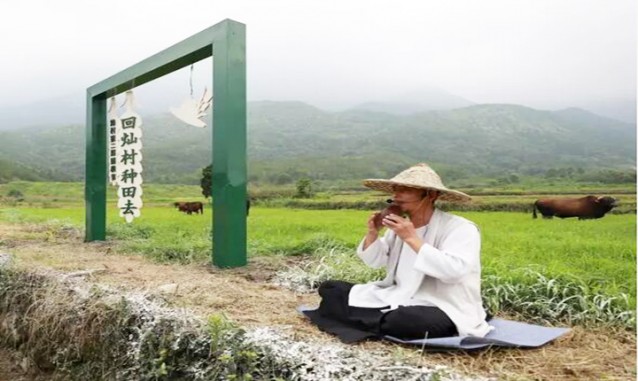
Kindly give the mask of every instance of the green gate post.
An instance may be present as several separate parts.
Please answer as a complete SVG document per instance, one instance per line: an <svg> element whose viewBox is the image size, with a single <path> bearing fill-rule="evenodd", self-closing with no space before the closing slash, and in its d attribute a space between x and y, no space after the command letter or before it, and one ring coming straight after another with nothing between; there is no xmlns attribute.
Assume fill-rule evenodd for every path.
<svg viewBox="0 0 638 381"><path fill-rule="evenodd" d="M105 240L106 214L107 152L106 99L153 80L213 55L213 153L212 191L214 211L212 219L213 231L213 249L211 253L213 263L220 267L242 266L246 264L246 99L245 25L232 20L227 19L168 48L94 85L87 89L86 151L85 202L86 206L85 241Z"/></svg>
<svg viewBox="0 0 638 381"><path fill-rule="evenodd" d="M246 265L246 178L246 82L245 41L245 28L239 28L235 25L229 25L229 29L224 38L214 44L213 51L213 97L213 140L212 161L213 233L213 263L220 267L234 267Z"/></svg>
<svg viewBox="0 0 638 381"><path fill-rule="evenodd" d="M106 97L92 97L87 92L86 148L85 191L86 206L85 210L86 232L86 241L105 240L106 212L107 155L106 112Z"/></svg>

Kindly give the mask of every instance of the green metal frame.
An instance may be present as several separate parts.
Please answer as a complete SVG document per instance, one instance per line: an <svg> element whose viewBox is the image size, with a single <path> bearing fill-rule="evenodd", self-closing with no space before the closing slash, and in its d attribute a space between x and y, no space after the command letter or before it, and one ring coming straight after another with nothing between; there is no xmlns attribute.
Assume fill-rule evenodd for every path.
<svg viewBox="0 0 638 381"><path fill-rule="evenodd" d="M247 177L246 154L246 55L245 24L226 19L92 86L87 89L86 144L86 169L85 192L86 214L85 226L86 230L85 241L105 240L106 222L107 151L106 100L111 97L175 71L203 59L213 56L213 108L212 159L213 164L212 181L213 211L212 215L213 237L212 262L218 267L236 267L246 265L246 183Z"/></svg>

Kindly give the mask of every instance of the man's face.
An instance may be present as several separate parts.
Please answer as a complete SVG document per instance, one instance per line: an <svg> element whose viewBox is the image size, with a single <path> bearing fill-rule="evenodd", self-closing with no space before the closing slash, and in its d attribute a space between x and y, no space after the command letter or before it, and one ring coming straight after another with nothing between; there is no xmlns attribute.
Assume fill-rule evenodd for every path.
<svg viewBox="0 0 638 381"><path fill-rule="evenodd" d="M402 210L409 213L417 209L421 204L423 200L423 195L424 191L418 189L398 186L393 189L393 203L401 207Z"/></svg>

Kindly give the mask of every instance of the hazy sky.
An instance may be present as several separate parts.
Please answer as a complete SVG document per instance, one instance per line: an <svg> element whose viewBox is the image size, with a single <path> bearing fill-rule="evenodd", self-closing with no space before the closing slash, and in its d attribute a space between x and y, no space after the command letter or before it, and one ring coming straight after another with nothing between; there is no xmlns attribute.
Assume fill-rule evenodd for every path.
<svg viewBox="0 0 638 381"><path fill-rule="evenodd" d="M325 105L354 103L385 98L426 87L437 87L479 103L517 103L535 106L562 102L566 104L590 101L636 100L636 0L417 0L403 1L343 0L337 1L267 0L151 0L74 1L70 0L1 0L0 5L0 39L2 48L0 105L13 105L51 97L83 92L85 88L226 18L247 24L248 99L299 100ZM188 95L188 76L183 72L169 78L171 93ZM207 76L210 62L194 66L196 92Z"/></svg>

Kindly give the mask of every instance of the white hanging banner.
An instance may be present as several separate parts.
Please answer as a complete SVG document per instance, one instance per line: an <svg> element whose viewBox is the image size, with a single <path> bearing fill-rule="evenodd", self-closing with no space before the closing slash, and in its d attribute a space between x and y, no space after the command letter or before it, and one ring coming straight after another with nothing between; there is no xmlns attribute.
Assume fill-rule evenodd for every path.
<svg viewBox="0 0 638 381"><path fill-rule="evenodd" d="M120 116L120 128L117 138L117 147L116 151L117 157L116 163L118 194L118 207L120 210L120 216L125 218L126 222L130 223L135 218L140 216L140 210L143 204L142 199L142 174L143 170L142 165L142 118L133 110L134 106L134 98L133 91L130 90L126 92L125 109L124 113Z"/></svg>

